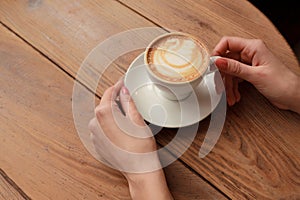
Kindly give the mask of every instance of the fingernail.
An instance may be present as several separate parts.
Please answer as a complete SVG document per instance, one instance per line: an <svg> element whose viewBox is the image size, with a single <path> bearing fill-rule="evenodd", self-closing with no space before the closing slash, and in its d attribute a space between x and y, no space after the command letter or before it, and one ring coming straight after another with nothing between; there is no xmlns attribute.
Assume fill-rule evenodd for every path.
<svg viewBox="0 0 300 200"><path fill-rule="evenodd" d="M123 86L121 90L122 94L127 95L129 95L129 90L125 87Z"/></svg>
<svg viewBox="0 0 300 200"><path fill-rule="evenodd" d="M220 58L216 60L215 63L220 70L222 70L223 68L223 70L227 68L228 64L228 61L226 59Z"/></svg>
<svg viewBox="0 0 300 200"><path fill-rule="evenodd" d="M229 106L235 105L234 104L234 102L232 98L230 98L232 97L227 95L227 102Z"/></svg>

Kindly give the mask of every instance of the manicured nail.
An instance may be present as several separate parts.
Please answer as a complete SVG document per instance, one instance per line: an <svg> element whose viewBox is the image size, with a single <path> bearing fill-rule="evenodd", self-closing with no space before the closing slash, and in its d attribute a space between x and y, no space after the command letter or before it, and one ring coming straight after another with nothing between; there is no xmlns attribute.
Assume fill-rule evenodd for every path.
<svg viewBox="0 0 300 200"><path fill-rule="evenodd" d="M215 62L215 63L220 70L225 70L226 69L228 65L228 61L227 60L222 58L218 58Z"/></svg>
<svg viewBox="0 0 300 200"><path fill-rule="evenodd" d="M127 95L129 95L129 91L124 85L121 90L122 94Z"/></svg>

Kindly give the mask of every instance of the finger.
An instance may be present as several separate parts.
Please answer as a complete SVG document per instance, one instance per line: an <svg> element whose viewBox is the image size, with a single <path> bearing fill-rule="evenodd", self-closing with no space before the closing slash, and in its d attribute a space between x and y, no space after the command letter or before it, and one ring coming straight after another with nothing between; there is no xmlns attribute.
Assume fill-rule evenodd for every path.
<svg viewBox="0 0 300 200"><path fill-rule="evenodd" d="M222 58L218 58L215 62L215 63L219 70L223 72L243 79L251 82L251 79L253 75L253 68L250 66L237 61L232 59Z"/></svg>
<svg viewBox="0 0 300 200"><path fill-rule="evenodd" d="M115 92L115 89L113 85L112 87L108 88L104 93L99 104L95 109L95 115L100 125L102 125L106 123L109 123L114 122L114 116L119 114L122 113L113 97Z"/></svg>
<svg viewBox="0 0 300 200"><path fill-rule="evenodd" d="M120 100L122 108L126 116L128 116L130 112L131 109L135 109L135 106L132 102L131 104L132 99L127 88L126 87L122 87L121 89L120 96Z"/></svg>
<svg viewBox="0 0 300 200"><path fill-rule="evenodd" d="M123 85L123 81L121 80L119 81L115 84L115 85L108 88L104 93L102 97L99 105L101 106L105 106L110 105L114 102L115 102L115 101L119 94L120 90L121 89Z"/></svg>
<svg viewBox="0 0 300 200"><path fill-rule="evenodd" d="M224 57L239 61L245 64L251 65L252 63L252 57L243 56L243 53L239 52L228 51Z"/></svg>
<svg viewBox="0 0 300 200"><path fill-rule="evenodd" d="M241 61L241 58L240 53L236 52L229 51L231 52L227 52L225 56L227 58L233 59L239 61Z"/></svg>
<svg viewBox="0 0 300 200"><path fill-rule="evenodd" d="M90 131L90 138L88 138L92 141L96 141L95 140L99 143L102 141L103 137L103 133L101 127L100 129L100 125L96 117L95 117L89 122L88 127ZM91 143L90 142L86 143L86 144L90 145Z"/></svg>
<svg viewBox="0 0 300 200"><path fill-rule="evenodd" d="M248 39L237 37L232 37L224 36L220 41L213 50L212 55L219 55L223 57L225 56L227 52L232 52L239 53L241 59L239 60L248 64L252 63L253 67L254 66L262 65L261 61L265 60L260 58L265 57L269 57L273 55L262 40L258 39Z"/></svg>
<svg viewBox="0 0 300 200"><path fill-rule="evenodd" d="M120 100L122 108L126 116L130 116L128 117L135 123L142 126L145 125L145 124L142 117L141 116L138 111L133 100L130 95L128 90L124 85L121 89L120 96Z"/></svg>
<svg viewBox="0 0 300 200"><path fill-rule="evenodd" d="M91 120L90 121L88 125L88 129L93 133L98 131L98 123L96 118L94 118ZM92 136L93 136L93 134L89 135Z"/></svg>
<svg viewBox="0 0 300 200"><path fill-rule="evenodd" d="M119 116L123 114L122 113L117 103L116 104L116 99L118 95L123 83L121 81L119 82L113 86L107 89L104 93L99 104L95 109L95 114L98 121L100 125L107 123L111 123L114 122L116 116L117 117L121 117Z"/></svg>
<svg viewBox="0 0 300 200"><path fill-rule="evenodd" d="M235 98L235 102L239 102L241 98L240 92L239 92L238 88L239 80L236 78L234 78L233 81L233 91Z"/></svg>
<svg viewBox="0 0 300 200"><path fill-rule="evenodd" d="M124 85L124 81L122 77L118 82L116 82L114 86L114 89L112 97L115 101L118 97L121 89Z"/></svg>
<svg viewBox="0 0 300 200"><path fill-rule="evenodd" d="M235 101L235 98L233 90L233 77L229 75L226 75L225 79L225 83L226 93L228 105L230 106L234 105Z"/></svg>
<svg viewBox="0 0 300 200"><path fill-rule="evenodd" d="M89 126L89 128L91 132L90 137L91 142L85 144L89 145L93 145L89 147L92 149L95 149L95 153L93 150L93 156L99 160L108 164L110 164L110 162L106 159L104 158L111 158L111 156L107 156L109 153L107 146L107 142L105 142L106 138L105 138L103 133L99 126L98 122L96 118L94 118L90 121Z"/></svg>
<svg viewBox="0 0 300 200"><path fill-rule="evenodd" d="M99 105L100 106L102 107L106 105L110 105L113 100L114 100L113 98L114 86L109 87L108 89L106 89L101 98Z"/></svg>
<svg viewBox="0 0 300 200"><path fill-rule="evenodd" d="M238 52L242 52L246 46L251 46L251 43L252 39L248 39L237 37L232 37L224 36L215 47L212 54L214 55L218 55L225 56L228 50L229 51Z"/></svg>

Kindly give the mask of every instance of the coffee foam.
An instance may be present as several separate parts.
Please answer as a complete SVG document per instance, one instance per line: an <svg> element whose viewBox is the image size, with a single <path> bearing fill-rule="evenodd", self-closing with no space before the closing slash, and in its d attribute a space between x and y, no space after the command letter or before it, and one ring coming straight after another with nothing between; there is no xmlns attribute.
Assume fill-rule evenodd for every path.
<svg viewBox="0 0 300 200"><path fill-rule="evenodd" d="M177 82L190 81L198 77L203 74L207 67L209 58L206 48L198 41L190 37L183 35L172 35L170 36L161 38L153 44L150 48L148 52L147 60L153 73L159 77L168 81Z"/></svg>

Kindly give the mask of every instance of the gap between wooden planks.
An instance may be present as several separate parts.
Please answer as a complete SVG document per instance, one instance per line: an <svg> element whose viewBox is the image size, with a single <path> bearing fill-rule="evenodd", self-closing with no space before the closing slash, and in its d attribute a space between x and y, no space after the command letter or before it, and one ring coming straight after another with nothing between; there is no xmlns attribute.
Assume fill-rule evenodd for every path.
<svg viewBox="0 0 300 200"><path fill-rule="evenodd" d="M1 124L0 131L1 131L0 140L2 144L0 148L0 166L18 185L28 196L34 199L71 199L130 199L126 182L120 173L107 167L96 160L86 151L78 137L74 128L71 107L71 101L73 80L33 49L2 26L0 26L0 42L1 50L0 54L1 76L0 102L1 108L0 120ZM222 195L178 161L177 161L165 169L171 191L176 199L199 199L203 197L210 199L225 199Z"/></svg>
<svg viewBox="0 0 300 200"><path fill-rule="evenodd" d="M0 168L0 199L3 200L30 200L30 199L15 183L8 177L4 171Z"/></svg>
<svg viewBox="0 0 300 200"><path fill-rule="evenodd" d="M289 112L283 112L273 107L249 85L244 84L242 88L243 101L237 106L229 110L223 134L211 155L204 160L198 159L196 155L204 136L205 129L200 130L197 138L191 148L182 158L186 163L232 198L245 198L249 197L276 198L297 194L299 183L293 180L299 170L296 166L299 162L297 149L299 140L299 117ZM74 75L79 67L81 62L91 48L112 34L128 29L144 26L152 26L153 24L142 17L125 9L117 3L112 1L84 2L65 1L57 2L43 1L39 4L33 5L22 2L4 2L1 11L4 23L69 73ZM223 34L227 34L248 37L259 37L266 38L273 51L290 66L296 68L296 60L283 38L266 18L247 2L241 1L236 4L226 1L226 5L215 1L204 1L209 5L203 6L202 2L186 1L174 1L171 6L169 1L156 1L152 4L145 1L141 3L126 1L132 8L156 23L171 29L182 30L204 38L211 49ZM128 66L130 59L111 68L116 74L102 81L104 88L96 91L99 95L119 78ZM172 138L172 131L166 131L165 136L157 138L160 143L165 144ZM205 127L209 121L201 122L201 127ZM158 12L158 7L163 8L164 12ZM88 85L88 76L83 82ZM239 11L245 4L243 12ZM284 185L280 181L289 183ZM279 176L270 176L274 173ZM214 6L211 10L209 6Z"/></svg>

